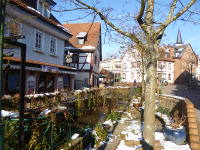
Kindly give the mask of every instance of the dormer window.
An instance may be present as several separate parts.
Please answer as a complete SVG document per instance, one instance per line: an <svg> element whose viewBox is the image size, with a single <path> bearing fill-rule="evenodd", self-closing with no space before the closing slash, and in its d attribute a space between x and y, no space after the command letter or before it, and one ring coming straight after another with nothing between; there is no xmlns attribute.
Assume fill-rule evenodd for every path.
<svg viewBox="0 0 200 150"><path fill-rule="evenodd" d="M45 0L38 0L38 7L37 8L38 10L41 14L42 15L49 18L50 16L50 4Z"/></svg>
<svg viewBox="0 0 200 150"><path fill-rule="evenodd" d="M77 40L78 44L82 44L81 45L85 43L87 32L82 32L78 33L76 37L77 37Z"/></svg>

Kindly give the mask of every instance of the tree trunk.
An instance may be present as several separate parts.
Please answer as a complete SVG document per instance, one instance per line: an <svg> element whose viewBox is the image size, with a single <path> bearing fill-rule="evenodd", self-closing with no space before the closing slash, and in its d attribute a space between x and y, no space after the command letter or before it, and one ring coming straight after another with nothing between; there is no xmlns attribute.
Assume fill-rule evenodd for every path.
<svg viewBox="0 0 200 150"><path fill-rule="evenodd" d="M141 95L141 104L143 104L144 101L145 101L145 89L146 87L145 87L145 66L144 66L144 61L142 60L142 95ZM142 58L143 59L143 58Z"/></svg>
<svg viewBox="0 0 200 150"><path fill-rule="evenodd" d="M147 48L149 49L148 64L147 63L146 76L145 95L145 100L144 119L144 130L143 134L144 138L144 148L150 150L150 149L154 149L155 141L155 108L156 90L156 73L157 67L156 52L156 48L157 48L153 43L149 43Z"/></svg>
<svg viewBox="0 0 200 150"><path fill-rule="evenodd" d="M142 89L141 102L142 104L145 100L145 87L146 89L145 85L144 74L142 77Z"/></svg>

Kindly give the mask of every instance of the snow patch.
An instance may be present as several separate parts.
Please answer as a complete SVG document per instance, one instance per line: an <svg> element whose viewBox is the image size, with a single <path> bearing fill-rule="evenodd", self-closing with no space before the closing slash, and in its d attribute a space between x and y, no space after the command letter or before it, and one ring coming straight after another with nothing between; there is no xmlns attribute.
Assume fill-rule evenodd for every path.
<svg viewBox="0 0 200 150"><path fill-rule="evenodd" d="M57 24L57 27L59 27L64 31L70 34L71 34L69 29L66 28L60 24Z"/></svg>
<svg viewBox="0 0 200 150"><path fill-rule="evenodd" d="M43 116L48 114L52 111L48 109L45 109L44 111L40 113L40 116Z"/></svg>
<svg viewBox="0 0 200 150"><path fill-rule="evenodd" d="M8 111L4 110L1 110L1 116L4 117L16 118L19 117L19 113L17 112Z"/></svg>
<svg viewBox="0 0 200 150"><path fill-rule="evenodd" d="M112 119L106 121L102 124L105 125L113 126L113 122L110 120Z"/></svg>
<svg viewBox="0 0 200 150"><path fill-rule="evenodd" d="M80 136L78 135L80 134L76 133L70 138L73 140L78 138Z"/></svg>
<svg viewBox="0 0 200 150"><path fill-rule="evenodd" d="M125 145L123 139L118 146L116 150L136 150L142 148L142 145L135 146L133 147L129 147Z"/></svg>
<svg viewBox="0 0 200 150"><path fill-rule="evenodd" d="M79 32L76 37L78 38L82 38L86 36L87 34L87 32Z"/></svg>
<svg viewBox="0 0 200 150"><path fill-rule="evenodd" d="M39 14L40 14L42 13L37 10L31 7L27 6L27 8Z"/></svg>
<svg viewBox="0 0 200 150"><path fill-rule="evenodd" d="M87 45L89 46L84 46L80 49L96 49L94 48L96 47L92 46Z"/></svg>

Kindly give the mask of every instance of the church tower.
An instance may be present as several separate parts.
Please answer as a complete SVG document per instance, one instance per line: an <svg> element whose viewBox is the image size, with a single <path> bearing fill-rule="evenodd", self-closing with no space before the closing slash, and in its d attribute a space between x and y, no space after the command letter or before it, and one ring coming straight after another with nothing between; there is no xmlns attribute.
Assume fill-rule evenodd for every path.
<svg viewBox="0 0 200 150"><path fill-rule="evenodd" d="M184 43L183 43L181 34L180 29L178 30L177 39L175 45L177 46L184 45Z"/></svg>

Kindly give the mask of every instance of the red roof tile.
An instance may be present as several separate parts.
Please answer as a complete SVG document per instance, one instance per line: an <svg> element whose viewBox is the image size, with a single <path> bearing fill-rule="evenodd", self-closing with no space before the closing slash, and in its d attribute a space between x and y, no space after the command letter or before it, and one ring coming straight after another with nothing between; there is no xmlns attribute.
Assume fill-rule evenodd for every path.
<svg viewBox="0 0 200 150"><path fill-rule="evenodd" d="M176 61L172 58L159 58L158 61L165 61L174 62Z"/></svg>
<svg viewBox="0 0 200 150"><path fill-rule="evenodd" d="M62 69L73 70L75 71L75 69L71 67L59 65L57 64L51 64L44 62L37 61L33 60L26 60L26 64L27 63L39 65L43 65L57 67ZM12 61L20 62L21 61L20 58L12 57L3 57L3 60Z"/></svg>
<svg viewBox="0 0 200 150"><path fill-rule="evenodd" d="M101 24L96 22L94 23L85 23L69 24L63 24L63 26L70 30L70 32L74 35L69 40L70 43L67 43L69 44L65 46L72 46L76 48L80 48L88 46L91 46L96 48L97 47L101 32ZM87 32L87 36L86 40L84 44L79 44L78 45L77 38L76 36L81 32Z"/></svg>

